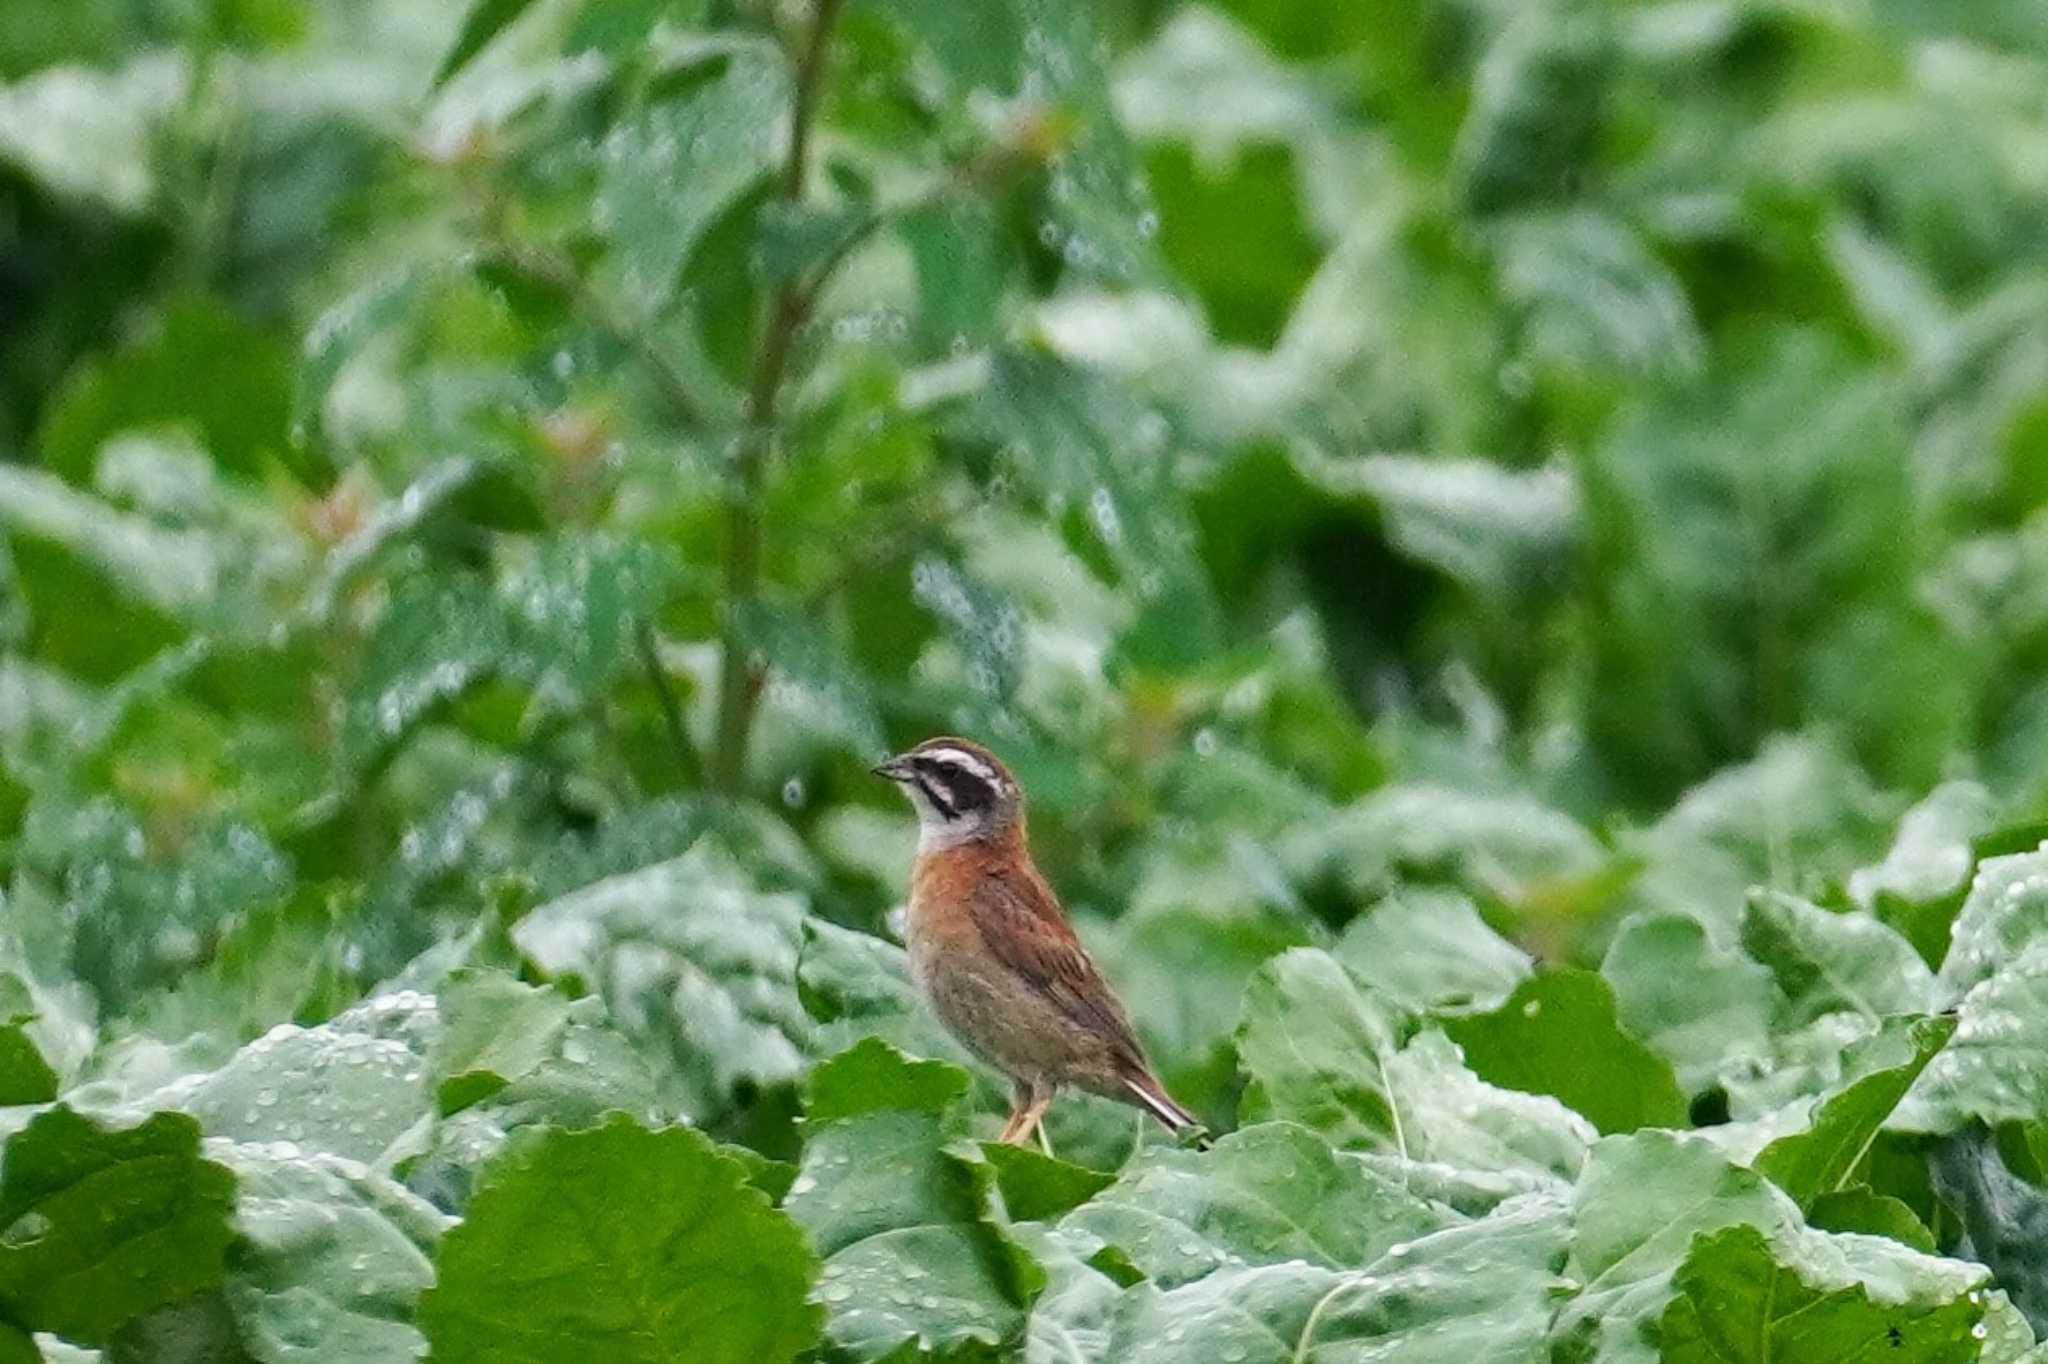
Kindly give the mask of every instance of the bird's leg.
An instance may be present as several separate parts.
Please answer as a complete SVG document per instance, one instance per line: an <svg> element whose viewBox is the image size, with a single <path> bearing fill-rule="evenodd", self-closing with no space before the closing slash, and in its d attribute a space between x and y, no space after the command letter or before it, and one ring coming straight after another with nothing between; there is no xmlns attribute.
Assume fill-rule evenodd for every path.
<svg viewBox="0 0 2048 1364"><path fill-rule="evenodd" d="M1026 1119L1035 1091L1028 1081L1016 1080L1013 1084L1013 1091L1011 1111L997 1141L1002 1144L1020 1144L1024 1140Z"/></svg>
<svg viewBox="0 0 2048 1364"><path fill-rule="evenodd" d="M1013 1121L1017 1126L1010 1139L1021 1145L1036 1131L1040 1134L1042 1144L1049 1146L1042 1133L1042 1120L1056 1093L1055 1087L1049 1085L1042 1088L1034 1084L1020 1085L1019 1110Z"/></svg>

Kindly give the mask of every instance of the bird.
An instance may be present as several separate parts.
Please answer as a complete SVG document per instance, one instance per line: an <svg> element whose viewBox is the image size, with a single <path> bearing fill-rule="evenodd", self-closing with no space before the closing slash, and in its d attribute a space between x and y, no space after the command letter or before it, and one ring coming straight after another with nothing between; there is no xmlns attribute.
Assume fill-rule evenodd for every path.
<svg viewBox="0 0 2048 1364"><path fill-rule="evenodd" d="M920 833L911 878L905 936L912 976L936 1017L967 1050L1005 1075L1012 1085L1012 1107L998 1141L1023 1145L1038 1131L1058 1091L1066 1086L1117 1100L1149 1113L1174 1134L1205 1135L1197 1118L1170 1096L1156 1076L1119 1000L1070 927L1060 902L1032 860L1027 837L1024 791L1006 767L988 748L970 740L946 735L926 740L872 769L898 786L916 811Z"/></svg>

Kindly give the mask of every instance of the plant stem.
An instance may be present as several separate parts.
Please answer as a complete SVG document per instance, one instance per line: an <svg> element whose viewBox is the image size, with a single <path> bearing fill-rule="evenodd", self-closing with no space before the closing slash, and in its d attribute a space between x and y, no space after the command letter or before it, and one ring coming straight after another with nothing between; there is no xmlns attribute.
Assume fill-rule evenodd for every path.
<svg viewBox="0 0 2048 1364"><path fill-rule="evenodd" d="M758 596L764 527L759 504L764 470L778 434L778 402L798 330L811 309L812 290L795 280L781 285L770 307L748 392L745 426L735 453L734 478L728 506L725 569L726 603L712 777L715 788L731 794L741 787L754 714L765 679L765 668L746 656L745 618ZM806 191L810 142L820 97L830 36L843 0L815 0L810 29L796 69L789 146L779 181L779 194L786 203L800 202Z"/></svg>
<svg viewBox="0 0 2048 1364"><path fill-rule="evenodd" d="M685 778L694 777L699 769L696 752L690 740L679 702L670 684L659 653L656 635L651 625L642 622L636 632L636 642L641 661Z"/></svg>

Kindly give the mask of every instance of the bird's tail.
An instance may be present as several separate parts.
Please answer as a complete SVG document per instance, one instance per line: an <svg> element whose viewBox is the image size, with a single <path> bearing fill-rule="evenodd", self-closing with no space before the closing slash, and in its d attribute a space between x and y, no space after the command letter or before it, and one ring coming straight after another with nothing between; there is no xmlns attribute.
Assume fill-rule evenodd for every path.
<svg viewBox="0 0 2048 1364"><path fill-rule="evenodd" d="M1150 1113L1175 1135L1192 1132L1198 1146L1206 1149L1209 1143L1203 1124L1168 1094L1155 1076L1147 1071L1125 1077L1123 1082L1133 1102Z"/></svg>

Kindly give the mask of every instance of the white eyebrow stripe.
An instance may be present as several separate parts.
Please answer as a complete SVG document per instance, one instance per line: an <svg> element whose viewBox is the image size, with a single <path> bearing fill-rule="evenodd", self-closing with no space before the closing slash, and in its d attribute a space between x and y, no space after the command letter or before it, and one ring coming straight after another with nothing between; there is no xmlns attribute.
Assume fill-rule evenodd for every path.
<svg viewBox="0 0 2048 1364"><path fill-rule="evenodd" d="M921 750L919 756L937 761L953 763L971 773L990 785L996 785L996 773L986 762L972 754L960 749L949 747Z"/></svg>

